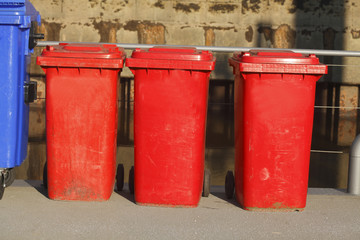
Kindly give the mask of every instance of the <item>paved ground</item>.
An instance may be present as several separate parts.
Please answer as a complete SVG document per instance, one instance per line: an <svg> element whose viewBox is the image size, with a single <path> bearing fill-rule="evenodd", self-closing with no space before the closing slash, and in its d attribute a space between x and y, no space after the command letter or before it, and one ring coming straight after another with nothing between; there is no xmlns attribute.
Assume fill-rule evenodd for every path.
<svg viewBox="0 0 360 240"><path fill-rule="evenodd" d="M135 204L132 197L126 189L121 194L114 192L108 202L69 202L48 200L40 181L26 181L16 180L12 186L6 189L3 200L0 201L0 239L307 239L360 239L360 197L349 195L340 190L330 189L309 189L308 202L305 212L277 213L264 213L244 211L239 207L235 201L227 201L221 187L213 187L209 198L202 198L199 207L192 209L149 207L143 207Z"/></svg>

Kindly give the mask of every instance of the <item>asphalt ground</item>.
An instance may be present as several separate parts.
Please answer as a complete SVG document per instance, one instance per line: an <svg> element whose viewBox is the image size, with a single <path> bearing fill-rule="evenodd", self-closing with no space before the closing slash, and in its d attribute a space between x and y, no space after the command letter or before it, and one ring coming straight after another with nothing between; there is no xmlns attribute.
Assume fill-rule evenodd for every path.
<svg viewBox="0 0 360 240"><path fill-rule="evenodd" d="M40 181L30 181L16 180L12 186L6 188L4 196L0 203L0 239L307 239L360 239L360 197L351 195L342 190L313 188L309 189L308 193L307 206L303 212L252 212L241 209L235 200L227 200L224 191L224 187L212 187L210 197L202 198L197 208L171 208L140 206L135 204L133 197L126 188L121 192L114 191L109 201L103 202L75 202L50 200Z"/></svg>

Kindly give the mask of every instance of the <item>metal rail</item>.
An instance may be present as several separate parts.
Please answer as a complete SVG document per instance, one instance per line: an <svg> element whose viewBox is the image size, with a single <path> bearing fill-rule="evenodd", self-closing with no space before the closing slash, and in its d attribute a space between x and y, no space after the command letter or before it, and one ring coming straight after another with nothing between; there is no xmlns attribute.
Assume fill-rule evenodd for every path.
<svg viewBox="0 0 360 240"><path fill-rule="evenodd" d="M253 50L259 50L263 51L274 50L274 48L267 48L245 47L224 47L208 46L186 45L165 45L167 46L176 48L187 47L193 47L197 49L215 52L231 53L232 52L243 52ZM321 56L331 56L352 57L360 57L360 51L354 51L332 50L328 50L306 49L289 49L277 48L276 50L289 50L297 53L308 54L313 54ZM114 43L101 43L104 44L114 44L125 49L132 49L141 48L145 49L160 46L165 46L163 45L139 44ZM37 44L38 47L45 47L49 45L57 45L62 42L54 41L39 41ZM81 42L87 44L94 44L94 42ZM77 43L75 42L63 42L64 43Z"/></svg>
<svg viewBox="0 0 360 240"><path fill-rule="evenodd" d="M335 154L342 154L345 152L341 151L327 150L311 150L312 153L320 153Z"/></svg>

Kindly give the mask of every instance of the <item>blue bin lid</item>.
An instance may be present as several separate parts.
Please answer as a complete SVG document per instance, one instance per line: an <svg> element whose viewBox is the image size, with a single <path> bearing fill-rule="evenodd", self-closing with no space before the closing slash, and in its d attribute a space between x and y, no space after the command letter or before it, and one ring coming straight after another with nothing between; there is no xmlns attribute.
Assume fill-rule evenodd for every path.
<svg viewBox="0 0 360 240"><path fill-rule="evenodd" d="M31 22L36 21L39 25L41 22L41 18L39 14L39 13L29 1L30 0L6 0L0 2L0 24L13 24L20 25L20 28L30 28L31 26Z"/></svg>
<svg viewBox="0 0 360 240"><path fill-rule="evenodd" d="M12 1L6 0L1 2L0 3L0 15L25 15L26 8L25 5L25 0L14 0Z"/></svg>

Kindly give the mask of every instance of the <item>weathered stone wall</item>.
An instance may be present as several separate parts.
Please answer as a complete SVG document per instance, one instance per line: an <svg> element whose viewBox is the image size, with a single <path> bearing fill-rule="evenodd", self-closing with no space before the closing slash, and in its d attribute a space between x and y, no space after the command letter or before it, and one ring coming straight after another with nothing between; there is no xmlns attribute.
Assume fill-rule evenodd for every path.
<svg viewBox="0 0 360 240"><path fill-rule="evenodd" d="M33 5L40 11L44 23L40 30L45 33L46 40L85 42L109 42L180 45L202 45L252 47L299 48L354 50L359 49L360 30L358 26L359 18L358 14L360 1L330 0L315 1L309 0L268 0L264 1L256 0L187 0L183 1L171 0L79 0L75 2L68 0L32 0ZM333 73L332 81L356 83L358 74L356 66L338 69L330 69ZM229 78L231 74L223 74L228 71L227 56L218 58L218 68L213 76L217 78ZM360 58L332 58L331 63L339 65L344 64L356 65ZM131 76L130 72L126 70L122 76Z"/></svg>
<svg viewBox="0 0 360 240"><path fill-rule="evenodd" d="M36 9L41 13L43 25L38 29L45 34L45 40L56 41L127 43L222 46L325 49L350 50L360 50L360 0L262 0L91 0L31 0ZM227 62L229 54L217 54L217 66L212 78L225 81L216 81L210 87L210 99L207 136L207 146L216 147L232 147L233 142L232 99L232 74ZM321 80L325 82L337 82L336 86L325 84L318 96L317 104L324 105L330 104L338 107L358 106L358 91L360 58L321 57L322 61L329 64L329 75ZM18 178L40 179L42 174L38 171L32 171L28 162L36 162L37 153L42 165L44 161L45 123L45 83L43 71L35 64L35 57L33 57L31 72L32 79L38 80L39 84L38 100L31 106L30 123L30 137L29 158L19 171ZM341 108L337 110L323 110L316 121L325 125L319 127L320 133L337 145L349 146L357 131L357 111L353 109ZM132 137L131 104L133 91L131 81L126 80L122 84L121 95L120 117L122 121L120 125L120 144L131 144ZM219 158L215 151L208 151L207 158ZM132 77L131 72L126 69L121 76ZM41 48L36 48L34 56L41 54ZM323 128L330 124L330 130ZM343 175L346 167L341 167ZM35 148L37 142L41 145ZM132 51L127 51L129 56ZM347 164L342 161L342 166Z"/></svg>
<svg viewBox="0 0 360 240"><path fill-rule="evenodd" d="M359 1L327 0L317 1L307 0L303 1L289 0L268 0L264 1L256 0L182 0L77 0L76 2L68 0L32 0L32 2L42 15L48 40L73 41L106 42L195 45L236 46L251 47L269 46L280 47L324 48L324 45L328 45L325 37L336 43L334 47L338 49L349 49L356 48L360 34L360 29L357 25L359 5Z"/></svg>
<svg viewBox="0 0 360 240"><path fill-rule="evenodd" d="M360 49L360 39L359 16L360 0L323 0L319 1L305 0L189 0L182 1L176 0L79 0L75 2L68 0L31 0L35 7L40 11L43 21L41 31L45 33L46 40L85 42L105 42L186 45L257 47L296 48L355 50ZM338 65L330 68L332 82L351 83L358 83L358 66L360 58L328 57L322 60L329 64ZM228 55L219 55L216 71L212 78L225 79L232 78L227 62ZM132 76L129 70L125 69L123 76ZM345 63L348 67L339 67ZM38 69L32 72L42 73Z"/></svg>

